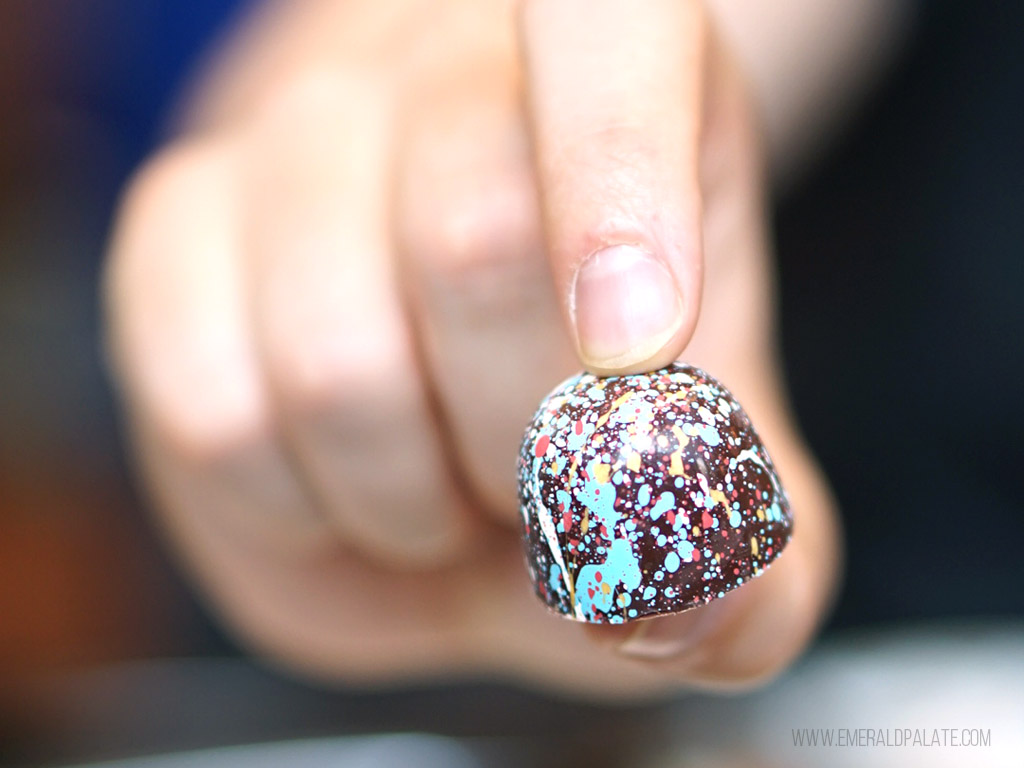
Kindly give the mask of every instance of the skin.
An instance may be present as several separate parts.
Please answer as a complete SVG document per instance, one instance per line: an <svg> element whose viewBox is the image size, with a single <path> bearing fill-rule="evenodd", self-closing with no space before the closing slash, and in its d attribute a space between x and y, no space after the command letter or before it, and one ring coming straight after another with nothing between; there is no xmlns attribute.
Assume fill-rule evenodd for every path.
<svg viewBox="0 0 1024 768"><path fill-rule="evenodd" d="M263 658L317 677L373 685L494 674L580 696L643 697L690 685L717 688L747 684L779 672L805 646L826 611L839 571L838 526L828 488L793 423L777 358L770 244L765 224L764 151L742 68L700 2L587 0L395 2L305 0L269 6L244 24L193 90L179 136L144 167L126 192L112 241L105 282L110 356L140 470L164 531L199 589L237 636ZM705 608L624 627L583 627L548 613L532 594L521 559L513 464L522 429L545 392L581 366L606 374L655 369L681 356L726 382L749 411L789 491L797 524L789 549L763 577ZM584 307L577 271L593 251L620 244L639 247L666 277L653 288L679 311L664 333L649 332L641 303L607 292ZM786 65L749 43L737 58L774 63L752 99L785 101ZM770 119L769 134L808 131L813 119L790 112ZM782 28L808 3L775 3ZM610 356L603 336L631 339L626 351ZM756 39L735 22L725 28L734 40ZM863 29L877 6L864 2Z"/></svg>

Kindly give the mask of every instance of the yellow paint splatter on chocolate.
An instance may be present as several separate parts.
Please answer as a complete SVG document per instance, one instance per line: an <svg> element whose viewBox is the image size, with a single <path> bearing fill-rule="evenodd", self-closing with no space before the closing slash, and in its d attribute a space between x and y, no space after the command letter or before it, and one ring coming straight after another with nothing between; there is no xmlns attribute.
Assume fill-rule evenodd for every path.
<svg viewBox="0 0 1024 768"><path fill-rule="evenodd" d="M688 609L711 601L757 576L780 554L791 536L793 518L772 463L744 411L725 387L700 369L678 364L652 373L599 379L589 374L576 375L555 389L542 403L526 431L519 457L519 491L528 565L538 596L556 612L581 621L610 624Z"/></svg>

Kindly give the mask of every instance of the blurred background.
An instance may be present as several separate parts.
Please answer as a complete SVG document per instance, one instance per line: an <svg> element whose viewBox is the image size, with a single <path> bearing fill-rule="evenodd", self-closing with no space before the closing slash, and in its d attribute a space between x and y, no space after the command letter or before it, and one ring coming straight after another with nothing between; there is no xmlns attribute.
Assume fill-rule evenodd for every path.
<svg viewBox="0 0 1024 768"><path fill-rule="evenodd" d="M1020 5L943 0L921 4L893 65L813 168L776 200L775 221L781 277L783 346L796 411L836 490L846 520L848 565L845 586L821 642L793 672L757 696L720 700L690 696L668 706L620 708L578 705L491 683L380 693L322 690L253 665L223 636L181 580L150 527L132 483L102 358L97 280L112 210L126 175L159 143L174 97L200 55L245 4L237 0L0 0L0 760L11 765L57 764L274 740L384 733L436 734L292 743L297 753L232 753L239 764L448 765L676 764L676 758L709 765L814 764L820 753L784 751L790 728L823 722L855 728L869 711L884 714L864 724L895 727L916 718L933 728L991 728L996 744L976 764L1024 764L1024 371L1024 11ZM829 753L828 765L867 764L867 758ZM870 758L900 762L905 754L875 751Z"/></svg>

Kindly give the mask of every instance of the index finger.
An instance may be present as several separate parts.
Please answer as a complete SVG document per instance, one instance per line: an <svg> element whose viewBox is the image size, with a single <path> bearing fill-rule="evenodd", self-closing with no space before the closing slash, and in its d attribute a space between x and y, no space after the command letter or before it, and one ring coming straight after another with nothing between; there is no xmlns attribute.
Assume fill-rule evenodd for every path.
<svg viewBox="0 0 1024 768"><path fill-rule="evenodd" d="M637 4L618 0L524 0L521 16L521 40L526 64L529 111L550 258L555 282L582 362L599 375L655 370L677 358L692 334L698 317L701 287L701 206L698 173L698 145L700 136L705 24L701 4L687 0L647 0Z"/></svg>

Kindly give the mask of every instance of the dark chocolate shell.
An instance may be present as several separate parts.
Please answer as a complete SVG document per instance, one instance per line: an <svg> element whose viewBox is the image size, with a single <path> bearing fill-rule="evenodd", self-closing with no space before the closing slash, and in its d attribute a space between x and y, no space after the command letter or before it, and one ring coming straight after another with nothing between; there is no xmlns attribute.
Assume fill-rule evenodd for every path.
<svg viewBox="0 0 1024 768"><path fill-rule="evenodd" d="M766 451L741 406L723 385L698 368L676 364L651 373L604 378L582 373L566 381L545 398L526 431L518 460L519 493L528 566L538 596L552 609L569 618L591 623L616 623L681 611L712 601L760 574L781 552L791 537L792 521L788 500Z"/></svg>

